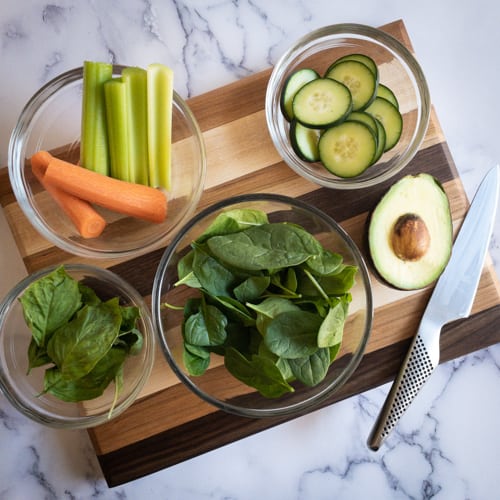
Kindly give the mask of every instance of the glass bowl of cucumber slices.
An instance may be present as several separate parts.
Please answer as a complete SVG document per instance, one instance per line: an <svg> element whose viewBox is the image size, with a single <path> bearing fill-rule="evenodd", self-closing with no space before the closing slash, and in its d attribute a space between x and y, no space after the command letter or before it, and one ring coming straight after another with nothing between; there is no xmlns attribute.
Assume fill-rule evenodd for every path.
<svg viewBox="0 0 500 500"><path fill-rule="evenodd" d="M250 417L291 416L316 408L326 401L333 402L333 396L352 375L362 358L371 332L373 306L370 280L362 255L348 234L324 212L300 200L276 194L248 194L225 199L203 210L186 224L163 254L153 283L152 302L153 320L162 350L176 377L165 372L163 382L165 390L178 395L179 380L204 401L229 413Z"/></svg>
<svg viewBox="0 0 500 500"><path fill-rule="evenodd" d="M172 236L193 214L203 190L206 171L206 158L203 137L195 117L187 103L173 88L172 75L167 67L153 64L140 68L85 61L83 66L59 75L37 91L23 109L11 136L8 157L9 178L18 204L27 219L43 238L31 237L32 251L45 251L55 246L69 253L87 258L111 259L137 256L167 244Z"/></svg>
<svg viewBox="0 0 500 500"><path fill-rule="evenodd" d="M104 424L124 412L136 399L143 390L152 370L156 341L149 309L145 301L132 285L110 270L83 264L69 264L62 266L47 267L29 275L17 283L0 302L0 390L17 411L36 422L50 427L68 429L82 429Z"/></svg>
<svg viewBox="0 0 500 500"><path fill-rule="evenodd" d="M267 124L273 143L285 162L295 171L307 179L322 186L339 189L355 189L369 187L389 179L404 168L415 156L427 131L431 108L429 91L422 69L410 51L395 38L379 29L359 24L338 24L321 28L302 37L282 55L274 67L268 83L265 106Z"/></svg>

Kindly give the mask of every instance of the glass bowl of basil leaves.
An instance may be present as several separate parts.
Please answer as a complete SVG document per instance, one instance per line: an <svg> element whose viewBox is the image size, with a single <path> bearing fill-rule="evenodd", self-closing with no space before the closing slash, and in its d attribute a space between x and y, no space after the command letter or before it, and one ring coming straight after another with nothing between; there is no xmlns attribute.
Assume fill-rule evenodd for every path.
<svg viewBox="0 0 500 500"><path fill-rule="evenodd" d="M248 417L262 417L298 414L313 408L329 398L351 376L361 360L371 331L373 312L372 294L369 276L362 255L349 235L328 215L303 201L276 194L248 194L223 200L200 212L181 230L164 252L155 277L152 296L153 320L164 355L180 381L205 401L227 412Z"/></svg>
<svg viewBox="0 0 500 500"><path fill-rule="evenodd" d="M36 422L53 427L70 429L87 428L102 424L119 415L134 402L149 377L153 364L155 339L150 312L141 295L121 277L107 269L81 264L68 264L39 270L20 281L6 296L0 305L0 389L16 409Z"/></svg>

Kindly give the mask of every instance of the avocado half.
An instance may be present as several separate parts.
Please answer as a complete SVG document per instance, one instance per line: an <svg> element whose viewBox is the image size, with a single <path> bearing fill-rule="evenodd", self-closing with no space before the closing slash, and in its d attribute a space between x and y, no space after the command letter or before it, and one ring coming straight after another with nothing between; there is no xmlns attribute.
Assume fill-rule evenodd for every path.
<svg viewBox="0 0 500 500"><path fill-rule="evenodd" d="M452 217L448 198L440 182L428 173L404 176L390 188L378 203L371 215L368 230L368 242L371 259L377 273L389 284L399 289L412 290L423 288L435 281L444 270L451 254L453 239Z"/></svg>

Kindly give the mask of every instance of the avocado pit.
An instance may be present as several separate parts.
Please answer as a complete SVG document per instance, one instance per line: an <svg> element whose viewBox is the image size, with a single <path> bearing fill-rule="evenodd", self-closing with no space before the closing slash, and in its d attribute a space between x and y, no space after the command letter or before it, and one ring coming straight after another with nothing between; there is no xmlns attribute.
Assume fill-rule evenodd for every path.
<svg viewBox="0 0 500 500"><path fill-rule="evenodd" d="M394 253L399 258L405 261L416 261L422 258L428 251L430 244L430 233L424 221L419 215L412 213L408 213L400 216L394 225L391 236L391 242Z"/></svg>

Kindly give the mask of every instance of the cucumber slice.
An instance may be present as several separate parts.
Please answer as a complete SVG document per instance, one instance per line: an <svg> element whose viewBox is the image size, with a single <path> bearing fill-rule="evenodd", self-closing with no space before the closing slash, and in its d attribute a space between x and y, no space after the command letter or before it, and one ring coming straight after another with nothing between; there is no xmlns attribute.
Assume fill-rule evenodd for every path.
<svg viewBox="0 0 500 500"><path fill-rule="evenodd" d="M293 150L302 160L309 162L315 162L319 160L318 142L320 133L319 130L306 127L296 120L292 120L290 127L290 139Z"/></svg>
<svg viewBox="0 0 500 500"><path fill-rule="evenodd" d="M377 145L375 136L368 126L363 123L354 121L345 121L339 125L328 129L321 135L318 145L320 159L324 166L332 173L340 177L353 177L359 175L370 166L376 153Z"/></svg>
<svg viewBox="0 0 500 500"><path fill-rule="evenodd" d="M403 122L402 116L398 109L390 102L386 99L381 97L376 97L374 100L366 110L366 112L378 119L384 127L386 134L386 142L384 151L388 151L395 146L402 134Z"/></svg>
<svg viewBox="0 0 500 500"><path fill-rule="evenodd" d="M331 126L344 120L352 109L352 97L350 91L344 84L329 78L318 78L306 84L298 90L293 100L293 113L296 119L304 126L312 128L323 128Z"/></svg>
<svg viewBox="0 0 500 500"><path fill-rule="evenodd" d="M363 111L352 111L346 120L353 121L358 121L363 123L369 127L376 136L378 135L378 129L377 125L376 120L373 116Z"/></svg>
<svg viewBox="0 0 500 500"><path fill-rule="evenodd" d="M372 161L372 165L378 161L384 152L385 148L386 140L386 133L384 128L380 121L374 118L376 124L377 130L377 149L374 157Z"/></svg>
<svg viewBox="0 0 500 500"><path fill-rule="evenodd" d="M369 105L375 97L378 83L378 79L366 65L358 61L352 60L345 60L334 65L326 75L327 78L331 78L340 82L348 87L352 95L353 104L352 108L354 111L363 109Z"/></svg>
<svg viewBox="0 0 500 500"><path fill-rule="evenodd" d="M399 109L399 103L394 93L390 88L383 84L379 83L377 90L377 97L381 97L386 99L394 105Z"/></svg>
<svg viewBox="0 0 500 500"><path fill-rule="evenodd" d="M347 60L351 60L358 61L366 65L372 72L378 80L378 67L374 60L370 57L364 54L358 53L353 54L349 54L341 57L332 63L328 69L326 73L328 73L335 65L339 63Z"/></svg>
<svg viewBox="0 0 500 500"><path fill-rule="evenodd" d="M290 121L294 118L293 111L293 99L298 90L307 83L315 79L319 78L319 74L315 70L308 68L303 68L293 72L285 81L281 95L280 102L280 108L286 120Z"/></svg>

